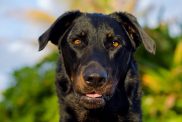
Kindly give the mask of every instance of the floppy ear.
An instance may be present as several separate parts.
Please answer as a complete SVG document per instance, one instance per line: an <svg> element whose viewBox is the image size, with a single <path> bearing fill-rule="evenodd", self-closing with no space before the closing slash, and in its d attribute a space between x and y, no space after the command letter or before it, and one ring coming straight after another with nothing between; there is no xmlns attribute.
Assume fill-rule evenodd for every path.
<svg viewBox="0 0 182 122"><path fill-rule="evenodd" d="M68 28L72 25L74 20L79 16L81 15L81 12L77 11L71 11L73 12L69 12L65 13L56 20L47 31L44 32L39 38L39 51L40 51L45 48L46 44L47 46L48 41L50 41L54 44L56 45L58 44L58 40L64 35Z"/></svg>
<svg viewBox="0 0 182 122"><path fill-rule="evenodd" d="M141 42L142 42L144 46L147 51L153 54L155 54L156 47L155 43L142 28L137 21L137 19L132 15L128 13L124 12L116 12L109 15L114 18L121 23L121 24L125 30L127 34L130 39L131 43L135 50L138 47Z"/></svg>

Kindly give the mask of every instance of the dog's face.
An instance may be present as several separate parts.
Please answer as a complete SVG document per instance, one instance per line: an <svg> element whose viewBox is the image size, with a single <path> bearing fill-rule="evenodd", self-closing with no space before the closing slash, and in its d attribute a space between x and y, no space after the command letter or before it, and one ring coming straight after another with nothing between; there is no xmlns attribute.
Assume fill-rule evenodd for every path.
<svg viewBox="0 0 182 122"><path fill-rule="evenodd" d="M149 38L145 39L147 36L141 29L136 21L132 16L125 13L114 13L109 15L95 14L84 14L77 11L64 14L62 17L61 17L51 26L49 30L42 35L39 40L40 46L40 50L43 49L50 39L53 43L57 45L61 53L62 65L68 79L67 80L71 88L70 92L74 93L76 99L78 99L80 105L88 109L93 109L103 107L110 99L118 89L125 94L124 82L130 61L132 55L135 50L141 41L148 51L154 53L155 49L154 44Z"/></svg>
<svg viewBox="0 0 182 122"><path fill-rule="evenodd" d="M111 97L116 89L116 87L126 67L122 67L129 63L129 57L131 54L131 44L126 40L129 40L126 35L126 34L117 21L107 16L101 15L92 14L88 14L80 17L75 20L73 25L65 38L60 42L59 47L61 51L64 58L64 62L66 69L68 75L71 80L74 91L79 97L80 101L85 107L90 108L95 108L100 107L105 105L105 100ZM123 72L119 72L119 69L122 69Z"/></svg>

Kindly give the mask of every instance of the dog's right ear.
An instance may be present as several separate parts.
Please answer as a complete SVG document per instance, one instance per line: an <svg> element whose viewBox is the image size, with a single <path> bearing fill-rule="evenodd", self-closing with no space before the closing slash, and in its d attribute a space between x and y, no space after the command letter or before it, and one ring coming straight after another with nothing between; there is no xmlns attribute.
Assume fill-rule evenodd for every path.
<svg viewBox="0 0 182 122"><path fill-rule="evenodd" d="M68 28L72 25L74 20L82 14L80 11L70 11L72 12L67 12L65 13L56 20L47 31L44 32L39 38L39 51L40 51L45 48L46 44L47 46L48 41L51 41L53 44L58 45L58 42L61 37L62 36L64 35Z"/></svg>

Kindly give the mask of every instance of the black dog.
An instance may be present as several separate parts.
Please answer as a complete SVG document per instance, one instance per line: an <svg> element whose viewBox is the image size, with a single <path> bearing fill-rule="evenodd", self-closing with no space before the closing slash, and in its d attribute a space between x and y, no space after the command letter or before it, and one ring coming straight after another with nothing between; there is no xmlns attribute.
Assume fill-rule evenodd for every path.
<svg viewBox="0 0 182 122"><path fill-rule="evenodd" d="M146 50L151 53L155 53L155 44L152 40L142 29L137 22L136 18L130 14L121 12L118 12L107 15L99 14L95 13L91 14L87 13L82 13L78 11L72 11L64 14L56 20L52 26L39 38L39 50L41 50L45 47L49 40L54 44L58 46L60 53L60 57L57 72L56 84L57 88L57 92L59 97L60 107L61 122L141 122L141 89L139 79L138 81L137 67L133 57L133 54L140 43L143 43Z"/></svg>

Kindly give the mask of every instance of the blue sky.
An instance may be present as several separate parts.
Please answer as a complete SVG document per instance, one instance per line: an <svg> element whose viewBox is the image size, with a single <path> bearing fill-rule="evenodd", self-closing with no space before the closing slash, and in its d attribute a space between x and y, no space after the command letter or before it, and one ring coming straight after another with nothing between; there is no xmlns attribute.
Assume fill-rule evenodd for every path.
<svg viewBox="0 0 182 122"><path fill-rule="evenodd" d="M35 9L44 11L56 17L69 9L67 4L63 2L57 4L52 2L52 0L10 0L1 0L0 3L0 58L1 56L0 63L0 90L1 90L7 87L11 78L10 75L12 71L23 66L27 66L32 65L49 52L49 48L41 52L38 52L38 45L36 41L39 36L47 27L38 23L28 20L24 18L24 11L31 9ZM147 19L147 25L151 27L155 27L158 23L158 19L159 11L164 10L162 20L171 23L171 28L173 35L180 32L179 28L176 24L176 22L182 22L182 1L180 0L140 0L139 4L137 8L136 14L141 13L149 8L151 8L150 12L146 19ZM139 18L141 24L143 20ZM59 0L62 1L64 0Z"/></svg>

